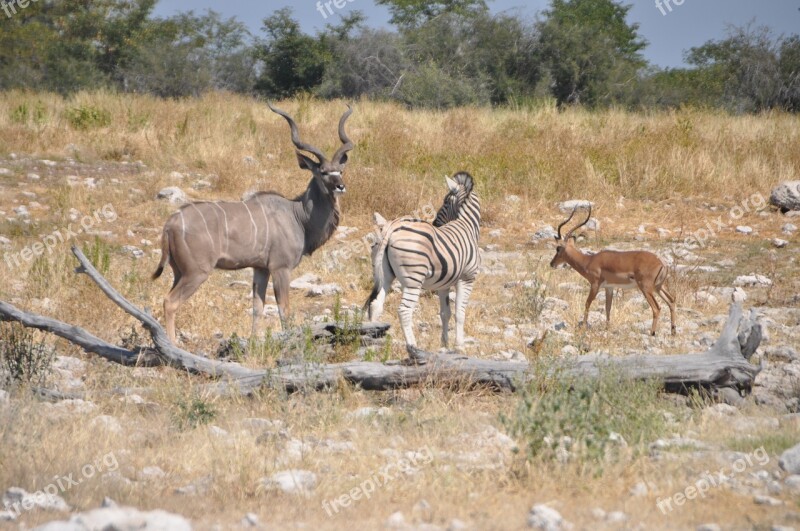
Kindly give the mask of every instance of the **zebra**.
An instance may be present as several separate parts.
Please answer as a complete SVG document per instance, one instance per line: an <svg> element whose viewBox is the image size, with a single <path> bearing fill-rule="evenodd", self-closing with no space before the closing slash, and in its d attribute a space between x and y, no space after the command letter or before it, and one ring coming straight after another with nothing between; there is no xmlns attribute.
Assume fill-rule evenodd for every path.
<svg viewBox="0 0 800 531"><path fill-rule="evenodd" d="M451 178L445 177L449 191L433 223L407 217L397 219L383 226L380 240L373 249L374 288L364 306L370 321L377 321L382 313L386 294L395 278L400 282L403 292L399 313L408 352L413 354L417 347L411 318L422 289L438 292L440 302L440 316L442 325L441 344L445 349L448 345L448 330L451 314L449 291L453 285L456 289L456 349L463 349L465 311L480 264L478 244L480 229L480 200L474 192L473 177L465 172L458 172Z"/></svg>

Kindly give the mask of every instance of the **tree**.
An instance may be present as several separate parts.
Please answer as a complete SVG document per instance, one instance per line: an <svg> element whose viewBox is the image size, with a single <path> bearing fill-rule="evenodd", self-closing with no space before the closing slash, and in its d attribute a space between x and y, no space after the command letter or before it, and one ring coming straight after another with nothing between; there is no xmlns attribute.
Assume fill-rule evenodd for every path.
<svg viewBox="0 0 800 531"><path fill-rule="evenodd" d="M303 91L310 91L321 83L324 74L327 57L327 50L321 41L303 33L297 21L292 18L290 8L283 8L264 20L264 28L268 37L257 44L255 52L264 67L256 83L256 90L268 97L286 98Z"/></svg>
<svg viewBox="0 0 800 531"><path fill-rule="evenodd" d="M486 13L488 9L486 0L376 0L376 4L387 6L391 14L390 22L404 30L416 28L444 14L451 14L468 17Z"/></svg>
<svg viewBox="0 0 800 531"><path fill-rule="evenodd" d="M800 38L796 35L786 38L773 36L768 27L755 28L748 26L730 29L727 38L717 41L711 40L699 47L692 48L686 55L686 61L716 79L723 89L723 100L718 103L738 112L748 112L778 108L793 111L800 110L798 98L800 91Z"/></svg>
<svg viewBox="0 0 800 531"><path fill-rule="evenodd" d="M631 7L614 0L553 0L550 9L544 12L544 18L537 23L542 57L552 79L552 92L559 105L578 103L593 105L615 101L615 94L623 84L635 81L638 71L646 64L639 52L646 46L646 42L637 34L638 24L630 24L625 21Z"/></svg>

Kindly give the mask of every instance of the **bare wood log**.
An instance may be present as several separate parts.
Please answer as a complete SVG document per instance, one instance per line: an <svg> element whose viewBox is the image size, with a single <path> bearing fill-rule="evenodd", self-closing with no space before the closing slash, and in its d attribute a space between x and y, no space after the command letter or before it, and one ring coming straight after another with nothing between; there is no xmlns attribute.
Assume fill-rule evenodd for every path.
<svg viewBox="0 0 800 531"><path fill-rule="evenodd" d="M413 386L428 382L481 385L503 390L514 391L535 377L528 362L505 362L476 359L453 353L432 353L415 350L412 363L394 362L385 363L356 361L337 364L294 364L267 370L248 369L236 363L212 360L195 355L173 345L157 320L125 299L102 277L77 248L72 249L82 266L77 271L87 274L113 302L141 322L151 335L157 352L169 365L195 373L223 379L205 387L207 391L222 394L237 393L250 394L263 387L280 389L291 392L303 389L321 389L346 381L368 390L384 390ZM582 356L558 360L552 370L570 376L595 377L606 369L631 378L662 381L667 391L681 392L690 387L700 387L714 391L730 391L740 394L748 394L761 368L750 363L749 359L760 343L762 331L754 310L744 319L740 304L734 304L719 340L707 352L672 356L646 354L621 357L598 355ZM82 329L20 311L6 303L0 303L0 319L13 320L52 332L112 361L124 359L120 351L129 352L102 341Z"/></svg>

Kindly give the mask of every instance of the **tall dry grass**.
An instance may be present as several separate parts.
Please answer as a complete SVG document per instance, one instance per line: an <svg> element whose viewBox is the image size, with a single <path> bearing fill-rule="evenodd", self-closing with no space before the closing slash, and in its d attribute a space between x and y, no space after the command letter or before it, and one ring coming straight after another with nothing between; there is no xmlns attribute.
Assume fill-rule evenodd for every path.
<svg viewBox="0 0 800 531"><path fill-rule="evenodd" d="M500 429L499 414L513 412L517 398L471 391L426 389L372 395L344 385L327 393L290 396L269 392L250 400L202 398L217 414L212 422L229 431L233 439L217 438L205 427L180 429L181 405L197 397L199 380L164 369L125 369L87 357L61 340L51 342L60 353L88 360L84 385L99 409L85 416L60 416L36 400L20 399L0 419L0 487L15 484L32 491L110 451L117 451L122 475L134 479L146 466L159 465L168 475L159 483L109 484L90 482L67 496L79 508L95 507L104 494L144 508L162 507L194 518L201 528L233 526L249 510L277 528L302 523L323 528L381 525L395 509L416 523L431 522L444 527L455 517L477 528L520 528L532 502L550 502L581 528L602 525L590 514L593 507L624 511L649 528L690 527L712 520L724 525L770 521L769 507L743 505L735 493L716 491L712 500L664 518L655 507L655 497L673 494L703 471L632 456L596 477L580 463L563 467L541 462L488 462L486 468L458 466L447 454L469 450L489 425ZM789 300L800 286L793 259L770 253L764 238L779 234L780 217L749 212L740 221L758 228L759 236L744 240L729 229L701 252L705 265L733 259L735 266L716 273L691 273L678 278L680 338L649 339L639 332L650 326L647 305L638 297L615 299L614 330L576 331L586 293L564 285L583 283L574 272L549 270L552 251L544 244L530 244L531 231L562 219L553 202L578 197L594 200L602 228L581 245L594 248L613 243L657 249L668 244L654 229L669 228L675 241L755 192L766 196L773 184L800 174L800 120L788 115L735 116L696 110L639 114L618 110L595 112L546 108L456 109L444 112L408 110L393 104L358 101L347 128L356 145L347 168L342 224L359 228L347 241L332 240L320 252L344 247L370 230L374 210L389 218L441 202L444 175L465 169L475 175L484 210L483 245L504 253L484 260L496 272L479 277L467 316L467 333L479 341L469 354L489 358L504 349L526 350L536 325L523 301L541 304L548 295L568 303L565 321L580 351L604 350L619 354L644 348L668 354L692 349L697 336L719 333L714 317L725 312L728 301L699 301L692 296L701 286L728 286L736 273L765 272L776 282L773 291L752 293L750 303L768 306ZM0 209L13 218L11 208L32 202L24 193L34 193L42 208L32 209L33 224L0 220L0 234L11 238L14 253L66 224L71 207L85 214L110 202L119 218L95 228L113 233L102 237L99 255L109 255L108 280L136 304L159 311L170 280L150 281L160 228L174 207L154 198L160 187L178 184L194 199L237 199L247 190L270 189L295 197L310 177L298 168L285 122L260 102L229 94L210 94L195 100L164 101L144 96L86 93L66 99L52 94L0 93L0 162L12 175L0 175ZM142 330L111 303L87 279L73 274L75 263L66 246L13 269L0 262L0 299L86 328L113 342ZM215 273L178 314L178 329L187 333L187 349L214 353L218 337L249 333L249 271ZM417 450L426 444L437 452L434 464L409 480L398 481L334 519L326 517L320 503L346 492L387 462L387 454ZM330 153L337 147L336 126L346 102L302 99L276 103L296 117L303 138ZM369 290L369 255L354 252L330 270L318 255L304 260L294 275L312 271L343 286L342 305L361 305ZM354 443L353 454L329 453L316 447L296 462L283 462L284 434L261 442L244 428L247 416L282 420L291 436L309 441L331 438ZM308 468L322 478L313 496L299 499L261 491L257 479L287 467ZM423 298L416 320L422 346L438 348L438 306L433 298ZM293 291L292 302L299 322L333 309L333 298L307 298ZM718 424L705 425L697 412L673 428L723 440L736 434ZM116 387L148 387L150 407L135 407L108 393ZM176 495L173 488L213 475L213 489L197 498ZM542 294L501 290L506 281L534 278L542 284ZM121 420L123 432L110 432L91 419L102 412ZM97 189L66 183L71 172L105 180ZM389 407L390 416L359 418L349 414L364 406ZM655 482L659 488L643 497L631 497L628 490L639 481ZM121 249L125 243L142 247L147 255L138 261ZM566 342L552 338L543 353L557 356ZM417 516L414 506L424 498L433 508ZM393 298L385 315L398 331ZM211 182L210 189L195 190L190 185L200 179ZM45 520L46 515L26 515L28 525ZM595 302L593 317L601 322L602 301ZM639 242L632 240L642 223L647 229ZM52 173L38 159L57 161ZM396 340L392 356L402 356L403 348ZM36 167L41 181L25 178ZM95 245L93 238L80 237L80 245ZM251 365L272 360L244 360Z"/></svg>

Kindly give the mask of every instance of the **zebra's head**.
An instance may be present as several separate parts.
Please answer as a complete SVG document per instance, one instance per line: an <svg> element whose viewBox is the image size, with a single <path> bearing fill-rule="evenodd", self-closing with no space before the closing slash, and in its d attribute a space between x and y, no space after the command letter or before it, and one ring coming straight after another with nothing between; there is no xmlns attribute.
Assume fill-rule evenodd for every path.
<svg viewBox="0 0 800 531"><path fill-rule="evenodd" d="M458 172L451 178L445 176L448 193L445 197L442 206L438 211L433 223L434 227L439 227L456 219L462 207L470 197L473 191L473 178L468 172Z"/></svg>

